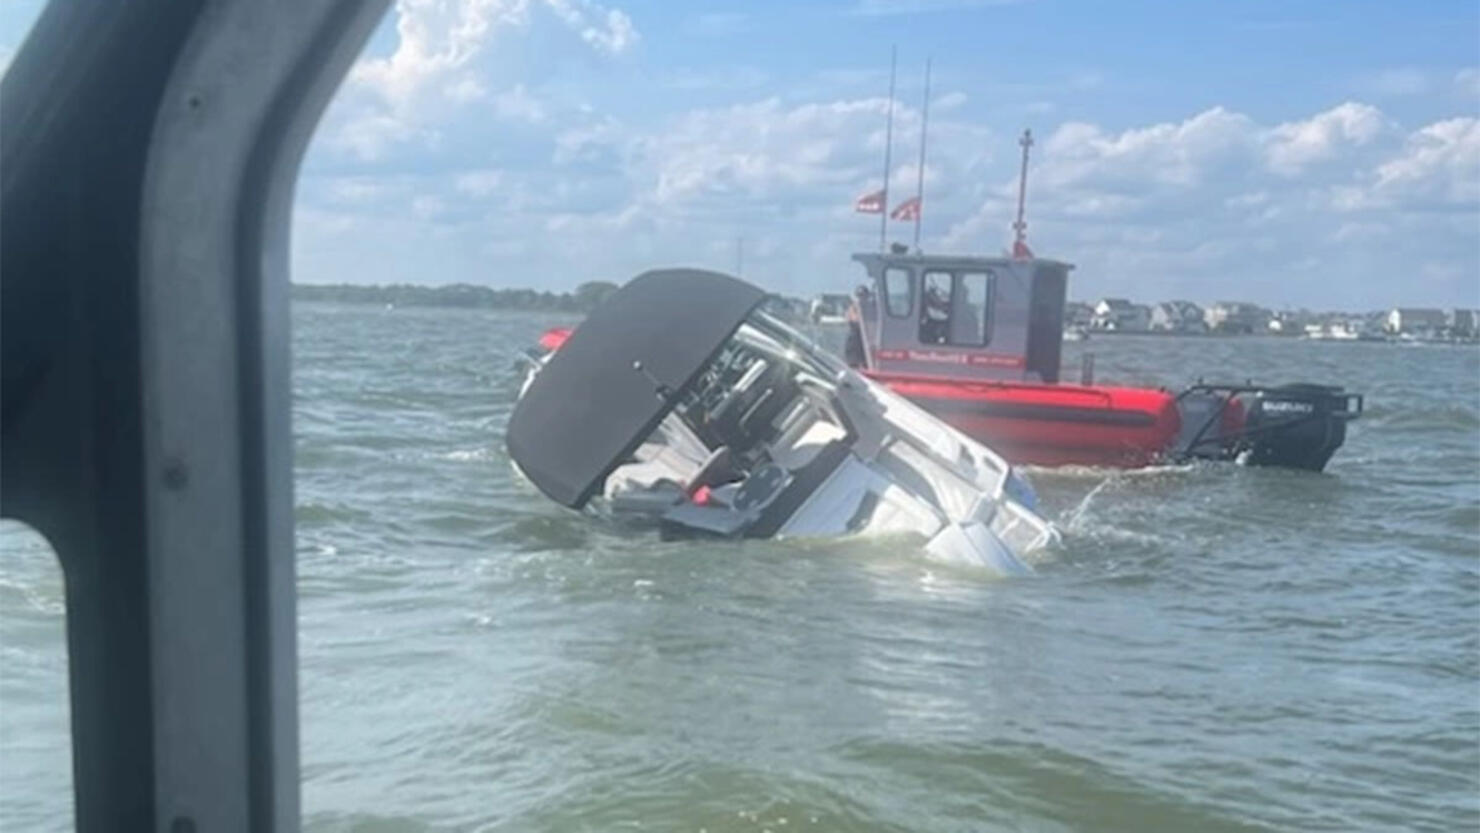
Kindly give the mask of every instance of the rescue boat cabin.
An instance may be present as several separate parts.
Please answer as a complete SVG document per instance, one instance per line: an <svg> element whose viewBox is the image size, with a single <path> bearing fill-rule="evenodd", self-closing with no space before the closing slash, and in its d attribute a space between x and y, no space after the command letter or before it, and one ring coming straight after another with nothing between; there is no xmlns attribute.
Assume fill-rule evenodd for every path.
<svg viewBox="0 0 1480 833"><path fill-rule="evenodd" d="M851 357L873 375L1056 384L1059 380L1066 286L1071 264L1044 258L1025 259L921 254L897 252L857 254L852 258L866 268L869 280L856 295L862 355Z"/></svg>

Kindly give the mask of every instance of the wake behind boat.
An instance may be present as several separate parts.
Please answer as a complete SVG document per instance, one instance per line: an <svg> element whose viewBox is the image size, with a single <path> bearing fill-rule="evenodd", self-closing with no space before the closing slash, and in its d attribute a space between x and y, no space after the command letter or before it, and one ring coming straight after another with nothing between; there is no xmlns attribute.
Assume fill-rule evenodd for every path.
<svg viewBox="0 0 1480 833"><path fill-rule="evenodd" d="M656 524L668 536L753 538L913 532L926 538L926 551L943 560L986 566L1005 574L1030 572L1026 557L1055 540L1058 533L1033 510L1036 500L1027 482L1001 457L903 398L851 369L760 308L767 294L746 282L713 272L677 269L644 273L620 289L573 331L547 333L510 421L505 443L517 467L549 498L572 509L598 508L614 517Z"/></svg>

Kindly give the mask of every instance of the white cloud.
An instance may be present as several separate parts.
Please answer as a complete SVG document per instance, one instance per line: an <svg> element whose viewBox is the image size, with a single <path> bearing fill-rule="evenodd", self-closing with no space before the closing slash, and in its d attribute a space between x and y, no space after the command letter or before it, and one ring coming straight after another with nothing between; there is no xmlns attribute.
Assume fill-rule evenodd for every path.
<svg viewBox="0 0 1480 833"><path fill-rule="evenodd" d="M353 67L330 120L330 145L359 159L382 159L390 149L413 142L431 146L442 136L441 126L467 111L468 107L488 97L488 48L500 32L529 29L543 17L558 22L590 50L609 57L629 51L640 37L627 13L586 0L398 0L396 7L396 46L389 55L364 58ZM494 114L530 123L544 120L547 108L521 83L493 96Z"/></svg>
<svg viewBox="0 0 1480 833"><path fill-rule="evenodd" d="M1216 106L1179 123L1166 123L1109 134L1094 125L1070 122L1059 127L1044 144L1044 156L1053 162L1044 166L1047 187L1051 190L1060 188L1100 190L1124 194L1147 194L1155 187L1193 187L1217 172L1244 165L1256 149L1258 132L1249 117Z"/></svg>
<svg viewBox="0 0 1480 833"><path fill-rule="evenodd" d="M612 54L617 54L627 51L638 41L638 33L629 16L619 10L606 10L605 25L588 26L581 31L582 36L587 42Z"/></svg>
<svg viewBox="0 0 1480 833"><path fill-rule="evenodd" d="M1326 160L1337 154L1342 145L1362 146L1370 142L1385 128L1381 112L1370 105L1348 102L1305 120L1281 124L1273 129L1266 140L1269 165L1275 172L1286 175L1297 175L1308 165Z"/></svg>
<svg viewBox="0 0 1480 833"><path fill-rule="evenodd" d="M551 89L536 92L508 78L493 82L469 110L498 125L501 146L526 144L525 155L513 161L459 135L449 123L416 126L432 133L408 141L462 143L423 174L379 194L356 178L303 191L312 204L304 234L347 249L351 235L383 257L342 254L380 280L477 280L559 287L596 276L619 280L658 263L732 269L737 238L744 238L746 273L772 289L804 293L846 286L858 277L848 254L876 246L878 218L853 214L852 199L879 184L886 100L875 95L799 94L676 112L618 116L598 108L552 104ZM1118 127L1072 120L1044 130L1034 151L1028 198L1029 239L1037 252L1078 262L1074 294L1122 294L1141 299L1243 297L1264 302L1353 306L1458 301L1480 274L1474 227L1480 207L1480 130L1469 116L1407 128L1369 104L1353 101L1284 122L1266 122L1228 107L1212 107L1159 123ZM1010 238L1018 153L1014 134L993 132L948 92L933 102L923 244L928 251L997 252ZM913 102L895 102L893 203L913 193L920 112ZM1423 251L1432 276L1427 300L1381 276L1418 269L1411 252ZM420 228L434 245L435 268L387 249L414 244ZM908 240L909 224L894 223L893 239ZM356 217L350 233L336 215Z"/></svg>
<svg viewBox="0 0 1480 833"><path fill-rule="evenodd" d="M497 191L504 181L503 172L495 169L478 169L463 172L456 175L454 181L454 187L456 191L474 197L485 197Z"/></svg>
<svg viewBox="0 0 1480 833"><path fill-rule="evenodd" d="M448 2L436 0L400 0L396 5L398 45L390 56L362 60L352 68L349 78L350 85L363 85L378 94L394 107L404 107L431 88L437 93L469 78L462 74L482 49L491 31L499 25L519 25L526 19L527 10L522 3L508 3L497 0L467 0L463 2Z"/></svg>
<svg viewBox="0 0 1480 833"><path fill-rule="evenodd" d="M469 76L464 76L449 82L444 92L449 100L460 103L475 101L484 97L487 93L486 87L479 79Z"/></svg>
<svg viewBox="0 0 1480 833"><path fill-rule="evenodd" d="M515 86L495 96L493 102L494 112L501 118L538 124L549 118L547 108L527 90L523 84L516 84Z"/></svg>
<svg viewBox="0 0 1480 833"><path fill-rule="evenodd" d="M421 220L432 220L436 219L445 213L447 209L446 204L439 197L428 195L421 195L414 197L411 203L412 215Z"/></svg>
<svg viewBox="0 0 1480 833"><path fill-rule="evenodd" d="M333 177L328 183L328 193L330 201L346 204L369 204L385 198L394 192L394 184L387 179L364 176Z"/></svg>
<svg viewBox="0 0 1480 833"><path fill-rule="evenodd" d="M1427 126L1409 136L1402 152L1378 166L1372 190L1383 205L1412 204L1433 207L1457 207L1472 211L1480 208L1480 119L1465 117L1438 122Z"/></svg>
<svg viewBox="0 0 1480 833"><path fill-rule="evenodd" d="M333 132L329 139L332 146L361 160L370 161L382 159L392 147L415 140L424 146L434 146L440 137L440 132L385 112L362 112L350 117Z"/></svg>
<svg viewBox="0 0 1480 833"><path fill-rule="evenodd" d="M749 243L747 261L761 262L767 246L796 255L816 247L818 236L841 223L864 231L850 211L854 196L880 187L886 98L863 98L788 105L777 99L690 112L613 147L609 133L600 138L620 161L630 193L626 201L588 218L598 228L611 227L699 237L718 234L727 242L741 229L771 229ZM943 117L932 121L931 145L935 149L926 170L926 211L961 200L980 188L991 145L989 130ZM896 103L891 202L897 202L915 191L919 110ZM591 136L567 139L566 147L588 147ZM847 263L847 247L831 251L835 263Z"/></svg>
<svg viewBox="0 0 1480 833"><path fill-rule="evenodd" d="M776 98L753 104L690 112L669 128L640 141L641 154L657 178L653 194L658 203L689 203L705 195L777 195L787 190L830 184L840 186L863 176L869 156L862 152L870 135L878 131L880 144L887 101L881 98L786 107Z"/></svg>
<svg viewBox="0 0 1480 833"><path fill-rule="evenodd" d="M1246 115L1215 108L1183 121L1112 132L1092 124L1068 123L1053 131L1035 156L1029 188L1030 238L1039 252L1060 253L1080 261L1080 275L1094 274L1097 285L1137 297L1245 297L1272 302L1379 306L1404 300L1416 287L1383 282L1381 275L1406 270L1404 249L1393 245L1395 239L1447 266L1426 290L1433 302L1457 302L1466 279L1480 287L1480 250L1475 244L1480 202L1480 119L1448 119L1405 133L1371 105L1347 103L1303 119L1264 128ZM974 212L952 225L942 241L946 248L981 248L982 241L1006 240L1016 182L1005 171ZM1350 277L1333 296L1327 280L1337 274Z"/></svg>
<svg viewBox="0 0 1480 833"><path fill-rule="evenodd" d="M553 162L557 165L570 165L583 162L613 161L624 152L627 136L620 123L608 116L582 125L564 130L556 135Z"/></svg>

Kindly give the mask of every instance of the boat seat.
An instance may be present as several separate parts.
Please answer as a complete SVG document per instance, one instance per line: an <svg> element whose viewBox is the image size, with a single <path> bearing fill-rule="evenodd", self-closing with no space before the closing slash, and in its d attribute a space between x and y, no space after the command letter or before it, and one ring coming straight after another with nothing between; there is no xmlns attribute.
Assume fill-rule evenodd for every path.
<svg viewBox="0 0 1480 833"><path fill-rule="evenodd" d="M788 470L796 470L811 461L821 449L829 443L847 436L846 431L825 418L823 412L816 403L804 399L804 407L797 413L788 415L783 428L769 447L771 459Z"/></svg>
<svg viewBox="0 0 1480 833"><path fill-rule="evenodd" d="M702 487L727 483L739 478L741 473L736 469L731 451L728 446L721 445L712 451L696 472L684 484L686 492L691 493Z"/></svg>
<svg viewBox="0 0 1480 833"><path fill-rule="evenodd" d="M607 477L604 491L608 499L622 492L634 492L644 490L682 491L683 484L688 482L698 469L694 462L668 445L648 442L639 448L632 461L617 467Z"/></svg>

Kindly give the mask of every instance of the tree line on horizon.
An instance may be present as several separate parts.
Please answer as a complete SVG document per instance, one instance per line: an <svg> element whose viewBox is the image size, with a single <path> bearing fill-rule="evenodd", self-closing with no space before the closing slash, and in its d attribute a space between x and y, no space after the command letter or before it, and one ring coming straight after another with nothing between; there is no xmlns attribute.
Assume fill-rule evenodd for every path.
<svg viewBox="0 0 1480 833"><path fill-rule="evenodd" d="M291 296L294 300L379 305L583 312L590 312L618 288L617 284L605 281L588 281L577 286L573 291L560 293L523 288L495 288L470 284L430 285L397 284L387 285L332 284L292 284Z"/></svg>

